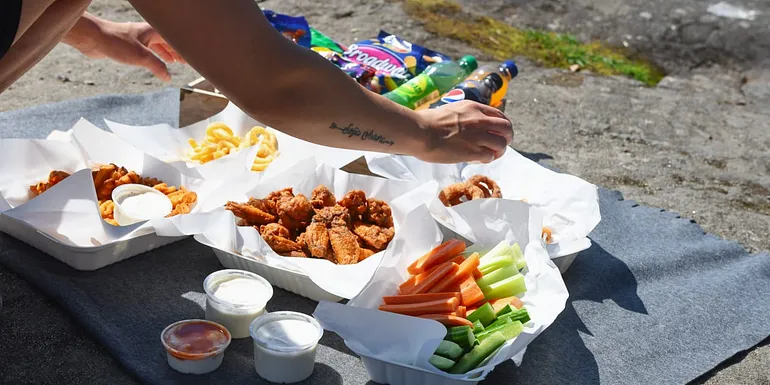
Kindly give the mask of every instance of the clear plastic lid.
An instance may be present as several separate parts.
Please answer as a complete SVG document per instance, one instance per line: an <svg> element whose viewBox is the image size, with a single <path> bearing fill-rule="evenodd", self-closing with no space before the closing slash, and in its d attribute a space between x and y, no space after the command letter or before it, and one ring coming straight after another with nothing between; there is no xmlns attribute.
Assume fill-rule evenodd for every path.
<svg viewBox="0 0 770 385"><path fill-rule="evenodd" d="M287 311L281 311L263 315L255 319L250 326L250 334L255 343L268 350L285 353L298 352L313 348L323 335L323 330L318 322L312 317L302 313Z"/></svg>

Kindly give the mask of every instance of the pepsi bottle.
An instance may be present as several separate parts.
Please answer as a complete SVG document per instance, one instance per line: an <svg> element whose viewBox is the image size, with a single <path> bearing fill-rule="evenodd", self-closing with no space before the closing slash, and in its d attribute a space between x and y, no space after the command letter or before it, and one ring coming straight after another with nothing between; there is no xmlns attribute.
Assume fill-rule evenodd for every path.
<svg viewBox="0 0 770 385"><path fill-rule="evenodd" d="M489 73L482 81L472 80L466 80L462 82L442 96L438 101L429 106L432 108L436 108L441 106L447 104L463 100L470 100L484 104L490 105L492 99L492 95L504 85L504 80L498 73Z"/></svg>

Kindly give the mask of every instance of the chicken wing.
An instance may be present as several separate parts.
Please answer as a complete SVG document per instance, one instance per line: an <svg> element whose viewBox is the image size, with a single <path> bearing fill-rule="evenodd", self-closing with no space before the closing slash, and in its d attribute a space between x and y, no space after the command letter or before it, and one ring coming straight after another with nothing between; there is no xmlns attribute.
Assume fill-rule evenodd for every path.
<svg viewBox="0 0 770 385"><path fill-rule="evenodd" d="M291 237L290 232L287 228L277 223L270 223L265 225L260 226L258 230L262 236L268 235L272 235L289 239Z"/></svg>
<svg viewBox="0 0 770 385"><path fill-rule="evenodd" d="M340 226L347 226L350 222L350 215L347 209L339 205L329 207L325 207L319 210L315 210L315 214L313 218L313 222L318 222L330 228L333 224Z"/></svg>
<svg viewBox="0 0 770 385"><path fill-rule="evenodd" d="M303 239L311 256L313 257L326 259L334 262L334 254L331 247L329 235L326 227L323 223L315 222L309 225L303 235Z"/></svg>
<svg viewBox="0 0 770 385"><path fill-rule="evenodd" d="M247 226L264 225L277 221L276 216L252 206L248 204L244 204L230 201L225 204L225 209L232 211L235 216L241 218Z"/></svg>
<svg viewBox="0 0 770 385"><path fill-rule="evenodd" d="M393 227L392 211L389 205L384 201L374 198L369 198L367 201L367 209L363 216L364 221L375 224L382 227L389 228Z"/></svg>
<svg viewBox="0 0 770 385"><path fill-rule="evenodd" d="M353 232L362 239L367 246L378 251L385 249L394 236L394 230L391 228L381 227L377 225L360 222L354 222L353 227Z"/></svg>
<svg viewBox="0 0 770 385"><path fill-rule="evenodd" d="M326 207L334 206L336 203L336 199L334 195L327 187L323 185L319 185L312 191L311 198L311 202L314 208L319 209Z"/></svg>
<svg viewBox="0 0 770 385"><path fill-rule="evenodd" d="M367 209L367 202L365 193L361 190L352 190L347 193L339 203L342 206L348 209L352 217L363 215Z"/></svg>
<svg viewBox="0 0 770 385"><path fill-rule="evenodd" d="M303 194L299 194L291 198L279 200L277 208L280 223L291 231L296 231L301 230L308 226L313 218L314 210L308 199Z"/></svg>
<svg viewBox="0 0 770 385"><path fill-rule="evenodd" d="M258 199L253 197L248 200L247 204L248 204L263 211L277 216L276 202L272 200L264 199Z"/></svg>
<svg viewBox="0 0 770 385"><path fill-rule="evenodd" d="M377 252L376 251L368 249L369 248L361 248L361 253L360 251L358 262L360 262L373 255Z"/></svg>
<svg viewBox="0 0 770 385"><path fill-rule="evenodd" d="M285 255L290 254L295 252L304 253L300 244L287 238L271 234L264 234L262 237L269 246L277 253L281 255Z"/></svg>
<svg viewBox="0 0 770 385"><path fill-rule="evenodd" d="M328 230L331 246L334 252L335 260L336 264L353 264L357 263L362 252L362 248L358 245L358 239L355 234L352 233L348 227L342 226L333 226Z"/></svg>

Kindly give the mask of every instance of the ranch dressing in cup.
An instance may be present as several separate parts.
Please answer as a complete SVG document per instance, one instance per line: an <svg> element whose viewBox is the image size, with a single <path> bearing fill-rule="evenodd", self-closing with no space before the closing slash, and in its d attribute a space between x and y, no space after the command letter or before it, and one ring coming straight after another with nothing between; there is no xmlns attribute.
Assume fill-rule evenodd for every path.
<svg viewBox="0 0 770 385"><path fill-rule="evenodd" d="M314 369L317 344L323 334L323 330L320 325L313 317L300 313L288 311L283 311L266 314L255 319L250 328L250 333L254 343L254 363L257 374L267 381L278 383L294 383L302 381L311 376Z"/></svg>
<svg viewBox="0 0 770 385"><path fill-rule="evenodd" d="M204 281L204 289L207 295L205 312L207 320L216 322L226 327L234 339L249 337L249 328L253 320L265 313L265 306L272 297L273 289L269 282L257 274L246 271L234 269L227 269L212 273Z"/></svg>

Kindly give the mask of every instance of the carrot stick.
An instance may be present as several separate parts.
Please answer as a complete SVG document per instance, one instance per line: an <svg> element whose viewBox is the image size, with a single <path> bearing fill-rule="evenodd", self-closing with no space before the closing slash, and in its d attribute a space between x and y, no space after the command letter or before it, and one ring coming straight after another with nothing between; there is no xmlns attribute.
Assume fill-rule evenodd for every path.
<svg viewBox="0 0 770 385"><path fill-rule="evenodd" d="M447 326L464 326L462 325L472 326L472 323L466 319L457 316L444 314L425 314L418 317L435 320Z"/></svg>
<svg viewBox="0 0 770 385"><path fill-rule="evenodd" d="M442 265L438 265L432 267L424 272L417 275L411 276L403 283L399 287L399 293L403 294L412 289L409 288L415 286L436 269ZM453 259L449 262L453 262L459 265L466 260L462 255L458 255Z"/></svg>
<svg viewBox="0 0 770 385"><path fill-rule="evenodd" d="M443 264L440 268L436 269L423 279L418 282L414 287L407 291L401 294L415 294L426 293L429 289L446 276L456 274L457 270L459 270L459 266L451 261Z"/></svg>
<svg viewBox="0 0 770 385"><path fill-rule="evenodd" d="M457 317L466 318L467 314L466 307L464 306L458 306L456 312Z"/></svg>
<svg viewBox="0 0 770 385"><path fill-rule="evenodd" d="M510 304L512 306L516 307L517 309L522 307L523 303L520 299L515 296L503 298L491 301L492 306L496 312L500 310L506 306Z"/></svg>
<svg viewBox="0 0 770 385"><path fill-rule="evenodd" d="M461 300L462 305L468 307L476 304L484 300L484 295L482 291L476 283L473 277L469 277L460 284Z"/></svg>
<svg viewBox="0 0 770 385"><path fill-rule="evenodd" d="M483 277L483 273L477 268L473 270L473 273L474 279L478 280L479 279Z"/></svg>
<svg viewBox="0 0 770 385"><path fill-rule="evenodd" d="M406 294L406 293L411 291L416 285L417 276L410 276L409 279L400 285L399 286L399 292L401 295Z"/></svg>
<svg viewBox="0 0 770 385"><path fill-rule="evenodd" d="M418 259L409 266L407 270L409 273L415 275L423 272L427 270L431 267L449 261L465 250L465 245L463 242L456 239L452 239L436 247Z"/></svg>
<svg viewBox="0 0 770 385"><path fill-rule="evenodd" d="M448 277L437 284L429 290L430 293L434 293L450 291L454 287L469 278L473 278L472 274L474 269L478 267L480 262L478 253L474 253L463 261L455 275Z"/></svg>
<svg viewBox="0 0 770 385"><path fill-rule="evenodd" d="M426 314L449 313L456 311L459 301L454 297L451 298L426 302L403 304L388 305L386 304L379 306L379 310L413 316Z"/></svg>
<svg viewBox="0 0 770 385"><path fill-rule="evenodd" d="M417 294L405 295L383 296L383 302L389 305L402 304L406 304L432 301L453 298L457 298L459 302L461 299L459 292L444 292L440 293L433 293Z"/></svg>

